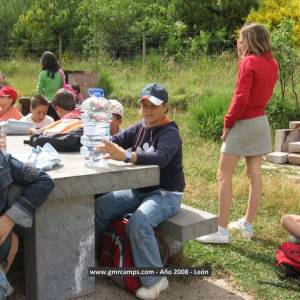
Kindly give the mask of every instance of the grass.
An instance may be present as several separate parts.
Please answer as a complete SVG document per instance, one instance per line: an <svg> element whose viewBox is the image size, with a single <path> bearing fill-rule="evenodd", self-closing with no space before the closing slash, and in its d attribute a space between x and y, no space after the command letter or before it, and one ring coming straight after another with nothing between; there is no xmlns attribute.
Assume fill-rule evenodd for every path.
<svg viewBox="0 0 300 300"><path fill-rule="evenodd" d="M283 281L278 279L275 269L275 258L276 250L280 243L286 239L286 233L280 228L280 218L287 213L300 214L299 204L300 192L298 184L288 179L287 174L300 173L295 168L279 170L263 169L263 195L255 226L256 237L253 241L249 242L234 236L230 245L220 246L201 245L193 241L186 243L184 247L184 255L185 263L196 266L206 262L211 264L213 268L213 276L217 278L226 278L236 289L251 294L257 299L299 299L299 284L291 280ZM66 69L105 70L109 75L114 87L114 97L121 100L131 99L135 101L141 88L146 82L161 81L168 87L172 101L180 98L184 101L196 101L209 90L218 94L233 88L236 74L236 64L232 58L225 55L222 57L212 58L178 64L172 61L162 61L164 68L157 69L157 64L142 66L138 60L127 63L119 61L65 61L63 65ZM196 132L191 132L190 126L191 118L189 114L184 111L170 109L170 115L179 125L183 141L184 161L184 167L186 179L185 203L197 208L217 214L217 186L216 175L218 164L220 145L219 141L206 140L199 137ZM0 70L8 70L8 79L23 95L29 95L33 93L39 69L39 62L25 61L0 62ZM236 219L243 215L247 202L248 182L245 173L245 162L240 161L233 180L234 196L230 219ZM125 128L140 118L137 109L126 107L124 124Z"/></svg>
<svg viewBox="0 0 300 300"><path fill-rule="evenodd" d="M171 96L169 102L184 107L191 100L198 100L208 91L218 91L221 93L224 86L233 86L235 80L234 76L237 68L234 58L228 54L222 57L210 58L200 58L196 61L186 61L179 64L173 61L158 57L159 63L152 64L153 57L148 59L148 64L143 65L140 59L132 60L131 62L113 61L109 58L104 56L97 59L81 60L71 60L67 57L62 59L62 67L67 70L80 70L93 71L108 74L113 86L113 92L109 96L129 104L135 103L140 91L145 84L151 82L161 82L165 84ZM0 61L0 70L6 74L10 83L18 88L20 96L29 96L34 94L40 67L38 60L27 60L18 60Z"/></svg>

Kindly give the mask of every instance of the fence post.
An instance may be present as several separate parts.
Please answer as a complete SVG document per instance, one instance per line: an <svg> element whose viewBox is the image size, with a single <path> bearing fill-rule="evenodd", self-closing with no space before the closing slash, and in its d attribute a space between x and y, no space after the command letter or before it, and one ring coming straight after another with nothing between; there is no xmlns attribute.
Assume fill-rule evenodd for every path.
<svg viewBox="0 0 300 300"><path fill-rule="evenodd" d="M59 35L59 40L58 51L58 55L59 59L61 59L62 51L62 37L63 36Z"/></svg>
<svg viewBox="0 0 300 300"><path fill-rule="evenodd" d="M143 39L142 42L143 59L143 64L145 64L146 56L146 36L144 32L142 38Z"/></svg>

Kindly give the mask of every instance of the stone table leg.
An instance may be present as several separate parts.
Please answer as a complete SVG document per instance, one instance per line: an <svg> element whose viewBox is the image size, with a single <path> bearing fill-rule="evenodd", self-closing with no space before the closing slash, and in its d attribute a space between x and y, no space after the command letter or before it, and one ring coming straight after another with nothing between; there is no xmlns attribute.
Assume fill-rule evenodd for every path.
<svg viewBox="0 0 300 300"><path fill-rule="evenodd" d="M26 283L26 300L63 300L95 292L95 278L88 276L88 268L95 266L94 200L93 196L59 200L48 199L36 213L34 225L30 230L26 230L24 238L25 271Z"/></svg>

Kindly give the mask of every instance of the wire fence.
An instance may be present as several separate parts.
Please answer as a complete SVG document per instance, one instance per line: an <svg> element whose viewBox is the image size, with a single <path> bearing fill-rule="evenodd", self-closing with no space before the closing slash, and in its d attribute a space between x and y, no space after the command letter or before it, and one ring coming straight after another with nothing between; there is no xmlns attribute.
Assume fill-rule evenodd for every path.
<svg viewBox="0 0 300 300"><path fill-rule="evenodd" d="M235 42L231 39L210 38L209 40L202 40L196 32L187 32L184 36L170 42L168 33L157 33L150 36L142 35L139 37L126 36L116 37L99 43L95 40L87 40L76 38L62 38L60 46L59 37L56 38L46 39L19 41L16 40L0 41L0 58L9 58L16 55L33 56L39 56L46 50L54 52L59 56L65 52L72 53L78 56L103 50L114 57L118 57L131 58L140 55L145 56L148 52L154 51L159 54L169 54L173 55L182 52L195 52L195 53L212 52L216 54L235 48ZM194 42L187 36L196 36Z"/></svg>

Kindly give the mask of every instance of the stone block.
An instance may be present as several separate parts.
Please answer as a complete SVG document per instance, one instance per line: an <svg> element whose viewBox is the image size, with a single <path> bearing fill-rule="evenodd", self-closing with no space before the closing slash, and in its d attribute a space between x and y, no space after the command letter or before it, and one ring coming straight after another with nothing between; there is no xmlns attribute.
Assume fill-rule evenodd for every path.
<svg viewBox="0 0 300 300"><path fill-rule="evenodd" d="M87 197L46 201L41 208L37 211L33 228L25 231L24 244L25 258L26 294L26 299L31 300L64 300L95 292L95 278L86 276L88 268L95 266L94 200L93 196Z"/></svg>
<svg viewBox="0 0 300 300"><path fill-rule="evenodd" d="M288 153L284 152L273 152L266 155L266 160L270 162L279 164L283 164L288 162Z"/></svg>
<svg viewBox="0 0 300 300"><path fill-rule="evenodd" d="M63 165L47 172L55 182L55 189L50 193L49 197L36 213L34 223L31 229L26 229L24 233L26 300L64 300L78 297L95 291L95 278L89 276L87 270L95 265L94 194L124 189L151 186L159 184L159 166L146 166L127 164L122 162L108 161L107 166L94 169L85 167L84 162L79 153L62 153L61 157ZM31 148L23 143L24 136L7 136L7 150L17 158L31 153ZM9 203L12 203L20 192L20 188L11 188L9 195Z"/></svg>
<svg viewBox="0 0 300 300"><path fill-rule="evenodd" d="M275 142L274 151L277 152L288 152L288 144L292 142L295 142L300 141L300 130L296 129L277 129L275 133Z"/></svg>
<svg viewBox="0 0 300 300"><path fill-rule="evenodd" d="M217 216L201 210L193 208L189 206L182 204L179 213L160 224L159 228L162 234L172 239L182 242L195 239L197 237L206 235L217 231Z"/></svg>
<svg viewBox="0 0 300 300"><path fill-rule="evenodd" d="M289 143L288 146L288 152L291 153L300 153L300 142L291 142L293 143Z"/></svg>
<svg viewBox="0 0 300 300"><path fill-rule="evenodd" d="M300 128L300 121L292 121L290 122L289 123L289 128L291 129L295 129Z"/></svg>
<svg viewBox="0 0 300 300"><path fill-rule="evenodd" d="M290 164L296 165L300 165L300 154L292 153L288 155L288 160Z"/></svg>

